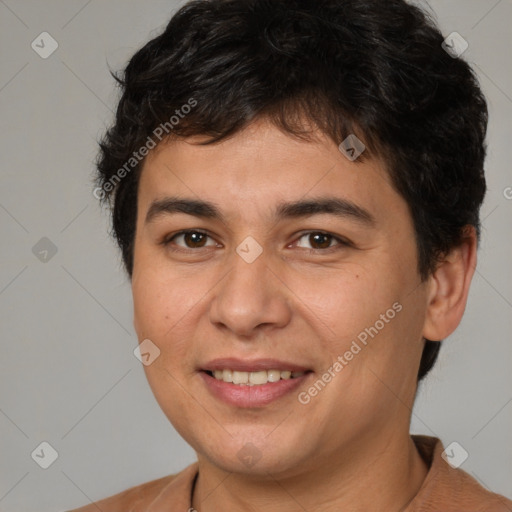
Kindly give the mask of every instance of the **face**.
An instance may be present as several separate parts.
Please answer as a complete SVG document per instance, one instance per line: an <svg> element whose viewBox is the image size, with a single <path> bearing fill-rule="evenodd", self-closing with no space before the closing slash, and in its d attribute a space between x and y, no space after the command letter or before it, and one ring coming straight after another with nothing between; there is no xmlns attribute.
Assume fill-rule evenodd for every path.
<svg viewBox="0 0 512 512"><path fill-rule="evenodd" d="M393 188L382 163L376 160L349 161L332 141L320 135L314 142L299 141L261 120L229 139L213 145L198 146L199 137L169 142L156 148L147 158L140 177L133 271L134 325L140 341L148 339L160 350L160 355L144 368L150 385L161 408L184 439L197 451L198 457L227 471L289 475L323 465L338 452L340 461L349 454L375 450L377 443L409 430L410 407L414 398L428 293L417 272L417 254L411 217L405 201Z"/></svg>

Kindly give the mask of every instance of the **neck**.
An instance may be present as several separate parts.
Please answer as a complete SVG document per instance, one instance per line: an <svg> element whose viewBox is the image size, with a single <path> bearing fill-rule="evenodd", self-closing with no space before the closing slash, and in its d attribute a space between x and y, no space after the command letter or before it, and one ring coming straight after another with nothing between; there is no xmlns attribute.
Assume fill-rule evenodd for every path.
<svg viewBox="0 0 512 512"><path fill-rule="evenodd" d="M275 477L267 473L264 477L232 473L222 470L199 456L199 474L194 493L192 507L199 512L211 512L221 510L238 510L276 512L303 510L310 512L332 512L346 509L354 512L376 510L397 511L403 510L418 492L429 470L418 452L410 435L379 436L380 447L366 442L366 448L354 450L353 453L330 454L328 460L317 460L313 465L307 464L303 472L289 476Z"/></svg>

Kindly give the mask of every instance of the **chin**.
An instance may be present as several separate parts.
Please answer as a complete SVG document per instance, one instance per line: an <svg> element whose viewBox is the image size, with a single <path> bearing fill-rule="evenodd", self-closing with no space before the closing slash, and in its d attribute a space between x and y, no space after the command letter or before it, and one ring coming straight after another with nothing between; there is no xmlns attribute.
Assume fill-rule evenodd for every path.
<svg viewBox="0 0 512 512"><path fill-rule="evenodd" d="M290 476L296 473L300 473L300 468L309 458L304 451L305 446L297 431L290 435L284 432L272 439L261 435L261 431L256 435L250 435L251 428L232 437L227 434L220 439L209 438L205 439L194 438L187 441L195 450L201 458L207 459L210 463L226 472L266 477L279 475L284 476Z"/></svg>

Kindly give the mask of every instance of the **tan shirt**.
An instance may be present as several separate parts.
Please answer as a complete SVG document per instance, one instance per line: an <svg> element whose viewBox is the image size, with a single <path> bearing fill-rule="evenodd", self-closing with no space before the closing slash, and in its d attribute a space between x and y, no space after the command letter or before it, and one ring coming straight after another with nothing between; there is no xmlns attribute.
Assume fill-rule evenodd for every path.
<svg viewBox="0 0 512 512"><path fill-rule="evenodd" d="M504 497L486 490L472 477L461 469L455 469L442 459L443 446L439 439L427 436L411 435L419 451L429 468L427 475L418 493L403 512L512 512L512 501ZM188 512L191 506L191 498L193 483L198 471L197 461L176 475L171 475L132 487L113 496L69 512L140 512Z"/></svg>

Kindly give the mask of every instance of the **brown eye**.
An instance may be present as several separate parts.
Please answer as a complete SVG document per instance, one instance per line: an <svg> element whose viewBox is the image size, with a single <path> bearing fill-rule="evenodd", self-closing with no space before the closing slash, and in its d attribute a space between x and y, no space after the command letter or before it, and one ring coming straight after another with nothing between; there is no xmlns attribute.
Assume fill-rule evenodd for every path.
<svg viewBox="0 0 512 512"><path fill-rule="evenodd" d="M206 244L207 240L210 238L207 234L200 231L183 231L178 233L171 238L165 241L165 245L171 245L171 243L183 248L188 248L190 249L207 247L208 246L215 245L215 241L213 244Z"/></svg>
<svg viewBox="0 0 512 512"><path fill-rule="evenodd" d="M183 235L185 239L184 240L187 246L192 248L199 247L203 247L205 242L207 238L207 236L202 233L196 232L189 232Z"/></svg>
<svg viewBox="0 0 512 512"><path fill-rule="evenodd" d="M349 246L349 243L338 237L329 233L323 232L309 232L303 234L299 239L297 246L312 250L318 250L320 251L329 249L340 248L345 246ZM301 242L301 240L306 240L308 243ZM331 242L336 242L334 244Z"/></svg>
<svg viewBox="0 0 512 512"><path fill-rule="evenodd" d="M328 248L330 245L333 237L331 235L323 233L313 233L309 235L309 241L311 245L312 245L314 249L321 249Z"/></svg>

